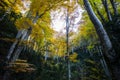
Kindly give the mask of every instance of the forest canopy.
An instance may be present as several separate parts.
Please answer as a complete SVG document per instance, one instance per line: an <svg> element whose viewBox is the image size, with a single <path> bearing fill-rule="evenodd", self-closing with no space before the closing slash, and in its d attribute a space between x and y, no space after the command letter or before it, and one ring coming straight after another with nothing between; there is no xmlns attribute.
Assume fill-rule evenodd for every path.
<svg viewBox="0 0 120 80"><path fill-rule="evenodd" d="M120 53L119 55L120 41L120 0L0 0L0 80L119 80L120 78Z"/></svg>

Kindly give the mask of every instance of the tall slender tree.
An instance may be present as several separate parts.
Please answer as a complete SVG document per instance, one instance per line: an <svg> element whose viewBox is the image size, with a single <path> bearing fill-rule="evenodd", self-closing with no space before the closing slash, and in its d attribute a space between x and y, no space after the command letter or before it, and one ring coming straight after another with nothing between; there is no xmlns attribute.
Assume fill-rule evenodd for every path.
<svg viewBox="0 0 120 80"><path fill-rule="evenodd" d="M116 63L119 65L115 65L117 64L115 63L117 59L117 56L114 49L113 48L112 44L108 35L104 28L102 23L101 22L95 14L89 2L89 0L83 0L85 8L86 9L90 19L94 25L95 28L100 40L105 52L105 54L109 60L109 61L112 65L111 66L112 70L111 68L113 75L114 75L116 80L119 80L120 79L119 75L120 75L119 63ZM108 12L106 7L106 9L107 14ZM108 15L109 19L110 20L111 20L109 16ZM106 4L107 6L107 3Z"/></svg>

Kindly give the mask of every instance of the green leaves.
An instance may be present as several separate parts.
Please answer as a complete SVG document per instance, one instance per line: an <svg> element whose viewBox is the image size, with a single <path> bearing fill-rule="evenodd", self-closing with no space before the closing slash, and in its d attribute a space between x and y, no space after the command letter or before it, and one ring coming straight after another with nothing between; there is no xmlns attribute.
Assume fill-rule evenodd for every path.
<svg viewBox="0 0 120 80"><path fill-rule="evenodd" d="M85 59L84 61L88 63L93 65L94 64L96 63L94 61L89 59Z"/></svg>

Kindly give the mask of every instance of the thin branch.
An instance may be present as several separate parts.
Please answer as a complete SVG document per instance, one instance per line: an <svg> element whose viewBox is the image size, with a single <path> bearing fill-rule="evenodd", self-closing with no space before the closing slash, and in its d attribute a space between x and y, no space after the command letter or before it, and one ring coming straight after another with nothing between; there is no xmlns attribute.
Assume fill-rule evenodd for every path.
<svg viewBox="0 0 120 80"><path fill-rule="evenodd" d="M114 11L114 14L117 15L118 15L117 5L114 3L116 3L115 0L110 0L112 7Z"/></svg>
<svg viewBox="0 0 120 80"><path fill-rule="evenodd" d="M102 0L102 3L104 7L107 14L107 16L110 22L111 20L112 22L112 19L110 11L108 7L108 1L106 0Z"/></svg>
<svg viewBox="0 0 120 80"><path fill-rule="evenodd" d="M101 19L104 24L105 24L105 19L99 10L95 2L94 1L94 6L97 12L97 13Z"/></svg>

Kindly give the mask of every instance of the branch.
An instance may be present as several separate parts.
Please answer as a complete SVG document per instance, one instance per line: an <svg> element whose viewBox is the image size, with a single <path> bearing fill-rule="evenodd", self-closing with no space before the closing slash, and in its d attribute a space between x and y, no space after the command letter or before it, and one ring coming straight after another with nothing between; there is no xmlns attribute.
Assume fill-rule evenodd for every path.
<svg viewBox="0 0 120 80"><path fill-rule="evenodd" d="M115 0L110 0L112 7L114 11L114 14L117 15L118 15L117 5L114 3L116 3Z"/></svg>
<svg viewBox="0 0 120 80"><path fill-rule="evenodd" d="M102 0L102 3L104 7L107 14L107 16L109 20L109 21L113 21L112 20L111 14L108 7L108 3L107 0Z"/></svg>
<svg viewBox="0 0 120 80"><path fill-rule="evenodd" d="M95 2L94 1L94 6L97 12L97 13L101 19L104 24L105 24L105 19L101 13L100 12Z"/></svg>

